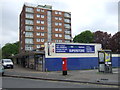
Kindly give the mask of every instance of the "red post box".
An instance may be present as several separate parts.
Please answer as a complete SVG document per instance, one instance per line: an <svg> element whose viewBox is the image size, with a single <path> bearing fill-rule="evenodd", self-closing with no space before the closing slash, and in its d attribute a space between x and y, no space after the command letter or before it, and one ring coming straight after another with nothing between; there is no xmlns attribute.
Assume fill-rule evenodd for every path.
<svg viewBox="0 0 120 90"><path fill-rule="evenodd" d="M62 59L62 67L63 75L67 75L67 58L65 57L63 58Z"/></svg>

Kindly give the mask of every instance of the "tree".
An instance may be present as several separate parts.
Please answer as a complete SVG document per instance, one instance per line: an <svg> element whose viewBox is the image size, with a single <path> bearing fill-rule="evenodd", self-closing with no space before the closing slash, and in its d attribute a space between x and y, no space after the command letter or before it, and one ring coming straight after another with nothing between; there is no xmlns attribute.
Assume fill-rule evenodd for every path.
<svg viewBox="0 0 120 90"><path fill-rule="evenodd" d="M110 48L112 51L112 52L116 53L120 53L120 32L116 32L118 33L114 34L110 40Z"/></svg>
<svg viewBox="0 0 120 90"><path fill-rule="evenodd" d="M15 42L17 43L8 43L4 45L6 46L2 47L2 58L8 58L13 55L18 54L19 50L19 42Z"/></svg>
<svg viewBox="0 0 120 90"><path fill-rule="evenodd" d="M106 33L108 32L96 31L94 34L94 43L98 43L102 44L102 48L105 49L110 49L110 42L111 34Z"/></svg>
<svg viewBox="0 0 120 90"><path fill-rule="evenodd" d="M82 43L92 43L93 41L93 33L91 31L87 30L83 32L82 32L73 38L74 43L75 42Z"/></svg>

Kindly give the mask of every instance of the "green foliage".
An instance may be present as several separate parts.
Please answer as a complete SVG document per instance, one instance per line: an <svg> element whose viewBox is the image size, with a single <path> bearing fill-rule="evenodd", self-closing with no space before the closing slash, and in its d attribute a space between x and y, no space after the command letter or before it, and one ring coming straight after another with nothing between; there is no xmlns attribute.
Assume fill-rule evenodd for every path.
<svg viewBox="0 0 120 90"><path fill-rule="evenodd" d="M82 32L76 36L74 37L73 41L79 43L92 43L93 41L93 37L94 35L91 31L87 30L83 32Z"/></svg>
<svg viewBox="0 0 120 90"><path fill-rule="evenodd" d="M13 55L18 54L19 50L19 42L15 42L17 43L8 43L3 47L2 48L2 58L8 58Z"/></svg>

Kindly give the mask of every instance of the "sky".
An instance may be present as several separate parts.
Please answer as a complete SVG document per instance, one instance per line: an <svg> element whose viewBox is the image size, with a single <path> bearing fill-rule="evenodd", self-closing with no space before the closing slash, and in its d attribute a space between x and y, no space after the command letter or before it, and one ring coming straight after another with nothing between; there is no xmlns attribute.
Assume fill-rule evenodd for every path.
<svg viewBox="0 0 120 90"><path fill-rule="evenodd" d="M118 4L119 0L0 0L0 21L1 19L0 26L0 47L5 45L7 43L13 43L17 41L19 41L19 16L21 11L24 4L25 3L29 3L41 5L52 5L52 8L55 10L59 10L64 11L71 12L71 21L72 33L72 37L86 30L90 30L92 32L98 31L98 30L106 32L113 35L118 32Z"/></svg>

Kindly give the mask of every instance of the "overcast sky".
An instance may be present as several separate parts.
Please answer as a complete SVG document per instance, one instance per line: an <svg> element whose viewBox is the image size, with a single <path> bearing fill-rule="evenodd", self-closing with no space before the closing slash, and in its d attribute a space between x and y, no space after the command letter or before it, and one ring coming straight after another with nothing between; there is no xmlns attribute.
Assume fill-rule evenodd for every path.
<svg viewBox="0 0 120 90"><path fill-rule="evenodd" d="M52 5L53 7L53 9L58 10L64 11L71 12L72 34L73 37L81 32L86 30L90 30L93 32L100 30L106 32L111 33L112 35L118 32L118 1L120 0L0 0L0 20L3 22L0 22L0 42L2 46L6 44L7 43L13 43L19 40L19 15L25 2L42 5Z"/></svg>

